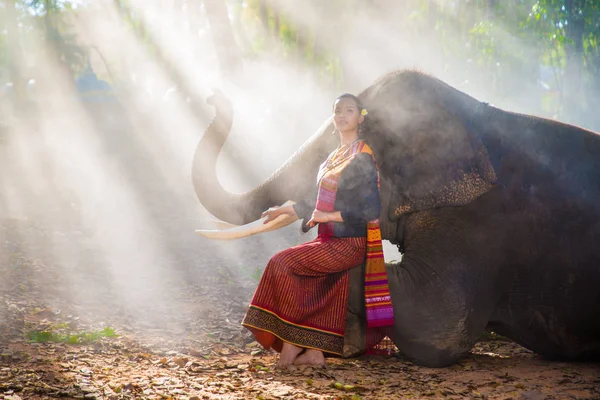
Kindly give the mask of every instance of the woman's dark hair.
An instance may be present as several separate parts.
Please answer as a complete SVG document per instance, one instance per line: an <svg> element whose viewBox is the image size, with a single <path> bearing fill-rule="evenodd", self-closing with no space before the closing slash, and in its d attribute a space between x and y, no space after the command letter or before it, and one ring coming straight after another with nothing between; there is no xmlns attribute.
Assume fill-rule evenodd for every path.
<svg viewBox="0 0 600 400"><path fill-rule="evenodd" d="M334 107L335 106L335 102L345 98L348 98L353 100L357 106L359 114L361 112L363 108L361 100L356 96L350 93L344 93L339 96L336 99L334 103Z"/></svg>

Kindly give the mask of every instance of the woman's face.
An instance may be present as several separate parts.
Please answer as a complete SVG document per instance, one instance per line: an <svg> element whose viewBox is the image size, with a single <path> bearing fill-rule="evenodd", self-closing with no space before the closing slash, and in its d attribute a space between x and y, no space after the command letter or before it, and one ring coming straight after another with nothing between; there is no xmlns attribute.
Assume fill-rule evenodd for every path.
<svg viewBox="0 0 600 400"><path fill-rule="evenodd" d="M358 125L364 121L364 117L360 114L362 110L359 110L355 101L351 98L341 98L336 101L334 105L334 124L336 129L341 132L349 132L358 130Z"/></svg>

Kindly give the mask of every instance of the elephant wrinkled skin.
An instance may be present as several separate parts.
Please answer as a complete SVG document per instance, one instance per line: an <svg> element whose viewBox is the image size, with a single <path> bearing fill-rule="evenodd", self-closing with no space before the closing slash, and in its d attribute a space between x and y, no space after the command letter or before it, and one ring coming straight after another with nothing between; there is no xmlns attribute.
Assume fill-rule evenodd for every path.
<svg viewBox="0 0 600 400"><path fill-rule="evenodd" d="M405 250L400 264L387 265L396 321L393 339L400 351L418 365L445 366L454 363L468 351L487 327L546 357L571 360L600 359L600 201L600 136L593 132L551 120L509 112L484 104L432 77L414 71L400 71L385 75L359 95L369 112L362 134L373 150L380 166L382 206L381 225L383 238L400 245ZM192 171L194 186L199 199L213 215L232 224L244 224L258 219L263 210L287 200L313 201L316 195L315 176L319 165L338 143L328 123L264 183L248 193L230 194L219 185L215 172L216 158L228 135L234 112L226 98L217 93L211 100L216 107L216 115L197 148ZM350 355L364 350L364 311L361 267L352 270L345 351ZM300 215L306 223L309 215Z"/></svg>

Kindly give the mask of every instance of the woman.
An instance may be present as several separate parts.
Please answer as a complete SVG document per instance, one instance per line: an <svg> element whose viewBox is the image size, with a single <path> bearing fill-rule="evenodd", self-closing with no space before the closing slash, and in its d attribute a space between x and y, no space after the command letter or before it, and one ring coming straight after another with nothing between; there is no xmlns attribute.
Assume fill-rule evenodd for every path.
<svg viewBox="0 0 600 400"><path fill-rule="evenodd" d="M367 319L369 329L393 325L393 315L385 271L378 220L381 209L379 193L379 175L371 149L360 138L360 127L367 114L356 95L344 94L336 99L334 106L334 125L340 137L340 145L320 167L317 178L318 188L316 204L298 203L292 206L271 208L262 214L267 217L265 223L283 214L302 215L313 209L312 217L306 224L308 230L318 224L318 236L315 240L277 253L268 263L242 324L253 332L258 342L266 348L273 348L281 353L277 366L282 368L294 364L325 365L324 353L342 355L348 293L348 270L367 261L366 284ZM368 346L375 345L383 336L376 333L374 342L368 339Z"/></svg>

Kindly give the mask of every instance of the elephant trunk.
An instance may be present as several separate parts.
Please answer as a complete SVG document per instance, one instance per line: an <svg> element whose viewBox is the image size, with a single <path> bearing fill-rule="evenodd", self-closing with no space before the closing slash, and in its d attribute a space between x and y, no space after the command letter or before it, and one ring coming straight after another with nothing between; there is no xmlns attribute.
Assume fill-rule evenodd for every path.
<svg viewBox="0 0 600 400"><path fill-rule="evenodd" d="M191 173L193 186L197 197L207 210L216 217L231 223L238 224L244 223L241 213L236 205L241 203L241 195L228 193L219 182L216 172L216 163L218 155L224 144L231 129L233 117L233 110L230 101L218 91L206 101L216 107L216 115L208 127L198 145L194 154Z"/></svg>
<svg viewBox="0 0 600 400"><path fill-rule="evenodd" d="M309 141L261 185L246 193L232 193L224 189L217 178L216 169L217 158L230 132L233 119L233 109L230 101L221 92L217 92L206 101L216 107L216 114L196 148L192 166L192 182L198 199L209 212L220 220L237 225L243 225L259 219L262 212L272 206L281 204L288 200L301 201L316 192L315 179L319 164L335 146L335 136L323 133L327 130L331 131L330 122L326 123Z"/></svg>

